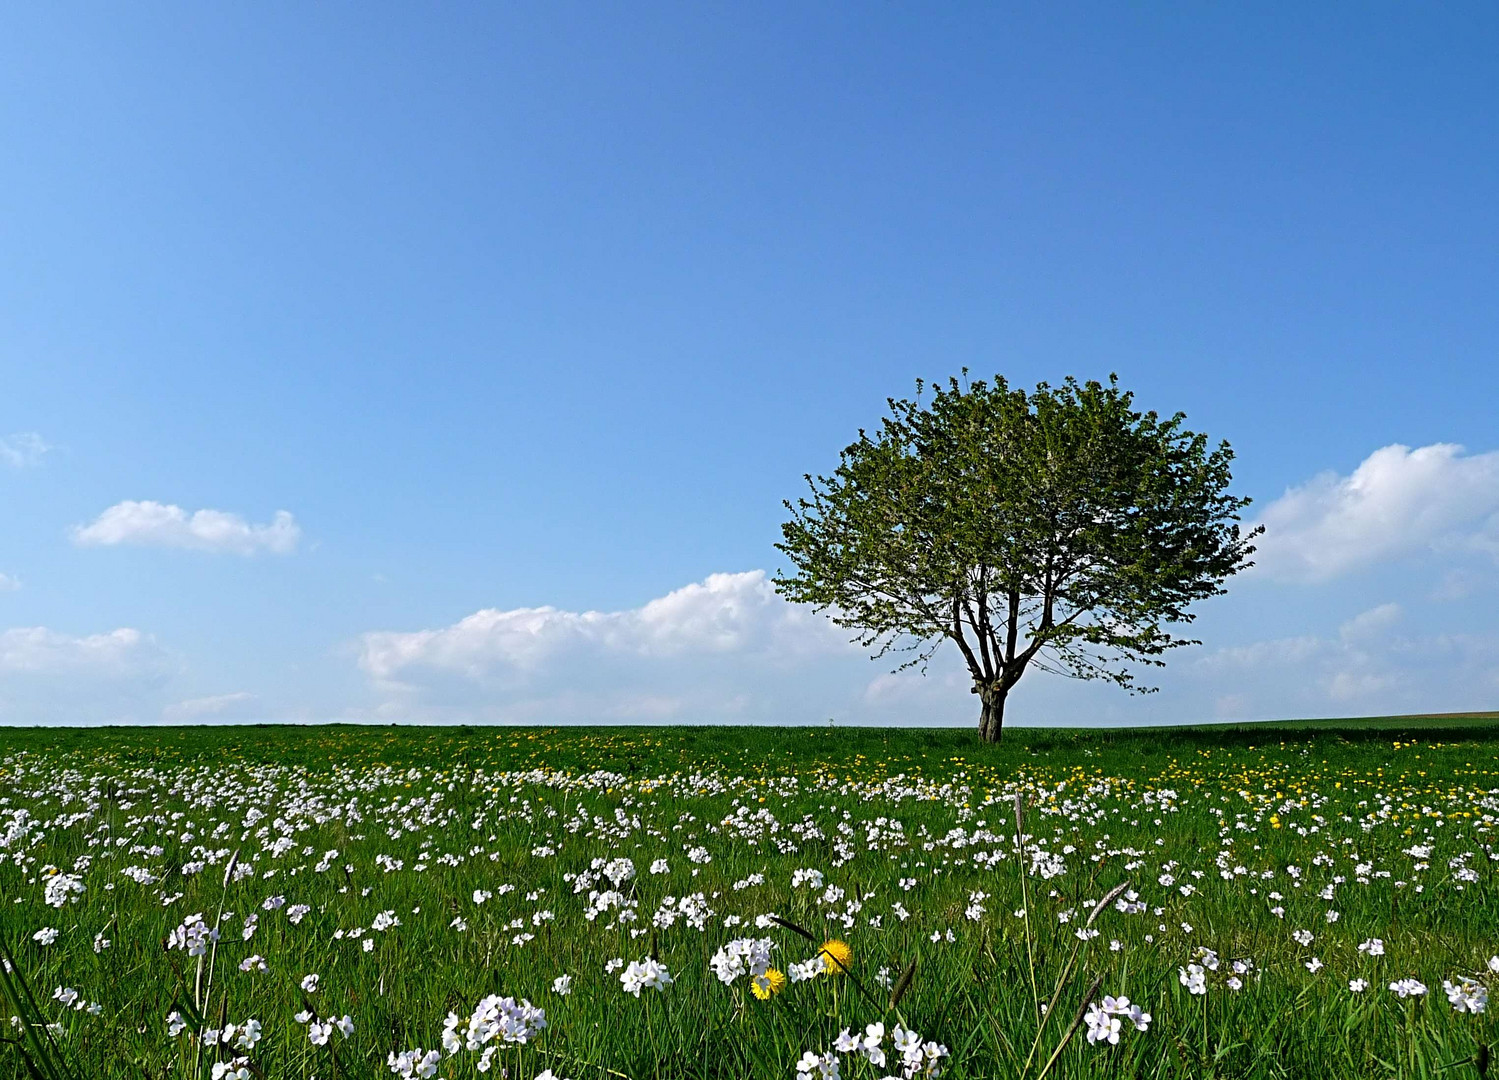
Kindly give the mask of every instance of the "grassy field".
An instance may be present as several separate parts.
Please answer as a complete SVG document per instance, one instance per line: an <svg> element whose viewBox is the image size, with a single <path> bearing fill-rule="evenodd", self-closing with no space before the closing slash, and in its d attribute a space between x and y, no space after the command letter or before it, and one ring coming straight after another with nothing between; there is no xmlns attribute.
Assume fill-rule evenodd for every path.
<svg viewBox="0 0 1499 1080"><path fill-rule="evenodd" d="M477 1076L596 1078L707 1077L1457 1077L1483 1075L1496 1034L1486 995L1499 970L1499 723L1469 716L1121 731L1016 729L996 748L951 729L460 729L308 727L0 731L0 936L13 958L10 1045L0 1044L0 1074L90 1078Z"/></svg>

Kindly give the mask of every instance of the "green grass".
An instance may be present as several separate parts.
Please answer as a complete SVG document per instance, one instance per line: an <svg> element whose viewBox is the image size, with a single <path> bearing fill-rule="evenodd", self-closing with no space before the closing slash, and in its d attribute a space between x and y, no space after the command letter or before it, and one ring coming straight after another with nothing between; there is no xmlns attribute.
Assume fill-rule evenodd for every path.
<svg viewBox="0 0 1499 1080"><path fill-rule="evenodd" d="M1056 1050L1048 1077L1470 1077L1495 1037L1491 1016L1454 1012L1440 987L1465 976L1484 986L1499 945L1499 715L1464 715L1137 730L1014 729L994 748L957 729L223 727L166 729L9 729L0 737L0 931L78 1077L205 1077L236 1054L165 1026L174 1009L213 1027L257 1018L264 1031L244 1067L265 1077L387 1077L390 1052L440 1046L445 1015L468 1016L485 994L523 997L546 1010L549 1027L526 1045L509 1045L481 1075L478 1051L444 1056L438 1075L533 1077L796 1077L796 1060L872 1023L905 1024L949 1049L948 1077L1037 1077ZM813 958L825 935L849 942L852 971L791 984L767 1002L714 977L708 961L732 937L772 938L777 968ZM1153 1015L1147 1032L1126 1028L1113 1048L1064 1037L1096 980L1097 996L1126 994ZM618 891L638 917L620 924L616 907L587 919L588 894L610 889L592 863L623 858L636 872ZM605 964L656 954L675 982L632 998ZM220 925L219 947L201 962L162 944L189 914ZM315 1047L292 1014L307 1007L354 1021L354 1035ZM1099 911L1088 942L1075 936L1097 900L1119 885L1137 893L1144 912ZM1207 947L1219 956L1205 995L1191 995L1179 975ZM711 914L695 929L665 902L700 893ZM47 906L46 881L73 872L85 890ZM846 1053L843 1077L902 1075ZM1387 984L1411 976L1428 985L1425 998L1400 1000ZM0 1075L23 1075L19 1048L0 1045ZM813 933L816 943L754 918L771 912ZM886 985L915 963L914 977L894 1008ZM54 988L73 988L98 1014L54 1001ZM819 870L823 887L792 887L796 870ZM1025 805L1023 856L1015 840L1015 794ZM1227 987L1233 961L1249 962L1238 991ZM1384 941L1382 957L1358 952L1370 938ZM1035 997L1057 1001L1043 1026ZM568 996L551 989L559 975L574 979ZM32 939L47 926L59 932L50 946ZM388 910L400 925L369 929ZM254 954L269 970L238 970Z"/></svg>
<svg viewBox="0 0 1499 1080"><path fill-rule="evenodd" d="M1472 711L1465 712L1338 718L1304 719L1191 725L1193 729L1209 732L1231 728L1246 730L1313 730L1366 731L1424 733L1435 731L1464 731L1475 728L1499 729L1499 712Z"/></svg>

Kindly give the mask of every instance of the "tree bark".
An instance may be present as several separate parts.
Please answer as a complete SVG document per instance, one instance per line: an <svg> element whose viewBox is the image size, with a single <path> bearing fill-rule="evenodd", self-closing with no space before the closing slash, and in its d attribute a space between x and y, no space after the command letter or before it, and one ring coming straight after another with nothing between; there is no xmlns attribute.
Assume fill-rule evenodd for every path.
<svg viewBox="0 0 1499 1080"><path fill-rule="evenodd" d="M1005 702L1008 690L1000 685L980 685L975 689L981 700L981 712L979 724L979 731L982 741L989 743L998 743L1001 737Z"/></svg>

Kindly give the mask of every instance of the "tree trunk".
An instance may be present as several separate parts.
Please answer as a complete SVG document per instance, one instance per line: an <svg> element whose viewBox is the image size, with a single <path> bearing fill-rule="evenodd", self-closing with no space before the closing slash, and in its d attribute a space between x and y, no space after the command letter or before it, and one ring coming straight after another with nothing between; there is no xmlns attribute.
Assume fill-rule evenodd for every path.
<svg viewBox="0 0 1499 1080"><path fill-rule="evenodd" d="M989 743L998 743L1001 738L1005 702L1008 690L997 685L981 686L975 688L981 699L981 712L979 724L979 731L982 741Z"/></svg>

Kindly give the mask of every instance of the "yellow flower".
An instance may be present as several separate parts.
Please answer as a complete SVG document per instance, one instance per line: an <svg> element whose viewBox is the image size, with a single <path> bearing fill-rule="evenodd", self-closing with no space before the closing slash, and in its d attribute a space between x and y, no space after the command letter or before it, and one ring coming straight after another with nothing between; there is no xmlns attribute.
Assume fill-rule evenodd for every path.
<svg viewBox="0 0 1499 1080"><path fill-rule="evenodd" d="M852 955L850 947L841 940L834 939L825 942L819 952L819 957L823 960L825 972L829 974L837 974L847 971L851 967Z"/></svg>
<svg viewBox="0 0 1499 1080"><path fill-rule="evenodd" d="M763 975L754 976L751 980L751 991L758 1000L767 1000L782 990L786 983L786 976L780 970L773 968L768 968Z"/></svg>

